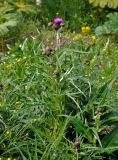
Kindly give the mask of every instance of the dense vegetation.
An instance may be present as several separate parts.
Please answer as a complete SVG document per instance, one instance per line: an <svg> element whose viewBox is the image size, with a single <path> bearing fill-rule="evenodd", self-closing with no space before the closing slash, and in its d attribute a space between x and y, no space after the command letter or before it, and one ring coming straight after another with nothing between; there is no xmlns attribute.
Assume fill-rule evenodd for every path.
<svg viewBox="0 0 118 160"><path fill-rule="evenodd" d="M118 77L118 42L117 38L118 34L118 25L117 0L107 3L101 3L102 0L87 0L83 1L79 0L55 0L54 2L51 0L38 1L32 0L4 0L0 2L0 92L0 160L117 160L118 154L118 95L117 91L118 83L117 79ZM56 48L56 33L48 24L56 17L61 17L65 20L61 39L61 47Z"/></svg>

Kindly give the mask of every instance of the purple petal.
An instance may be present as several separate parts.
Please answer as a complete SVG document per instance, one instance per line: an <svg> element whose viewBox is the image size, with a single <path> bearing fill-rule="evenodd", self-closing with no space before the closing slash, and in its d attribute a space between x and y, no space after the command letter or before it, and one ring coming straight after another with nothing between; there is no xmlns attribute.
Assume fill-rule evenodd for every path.
<svg viewBox="0 0 118 160"><path fill-rule="evenodd" d="M55 18L54 21L55 24L59 24L63 23L63 19L61 18Z"/></svg>

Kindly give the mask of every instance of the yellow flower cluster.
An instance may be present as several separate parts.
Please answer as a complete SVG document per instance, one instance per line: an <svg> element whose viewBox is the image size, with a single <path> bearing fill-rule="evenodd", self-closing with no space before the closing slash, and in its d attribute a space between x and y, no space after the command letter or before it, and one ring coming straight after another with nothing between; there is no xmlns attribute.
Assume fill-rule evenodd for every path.
<svg viewBox="0 0 118 160"><path fill-rule="evenodd" d="M94 42L95 42L97 38L96 37L94 34L92 37L91 37Z"/></svg>
<svg viewBox="0 0 118 160"><path fill-rule="evenodd" d="M91 30L90 26L85 26L87 27L82 27L81 29L83 34L84 33L89 33Z"/></svg>
<svg viewBox="0 0 118 160"><path fill-rule="evenodd" d="M73 38L73 40L77 41L81 39L82 37L82 35L80 34L76 34Z"/></svg>

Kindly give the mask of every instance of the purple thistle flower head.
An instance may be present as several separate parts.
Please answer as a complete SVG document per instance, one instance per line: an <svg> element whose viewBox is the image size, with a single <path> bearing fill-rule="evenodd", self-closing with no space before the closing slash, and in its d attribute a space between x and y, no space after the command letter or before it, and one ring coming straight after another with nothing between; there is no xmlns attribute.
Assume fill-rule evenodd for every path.
<svg viewBox="0 0 118 160"><path fill-rule="evenodd" d="M61 18L55 18L54 21L55 24L59 24L63 23L63 19Z"/></svg>

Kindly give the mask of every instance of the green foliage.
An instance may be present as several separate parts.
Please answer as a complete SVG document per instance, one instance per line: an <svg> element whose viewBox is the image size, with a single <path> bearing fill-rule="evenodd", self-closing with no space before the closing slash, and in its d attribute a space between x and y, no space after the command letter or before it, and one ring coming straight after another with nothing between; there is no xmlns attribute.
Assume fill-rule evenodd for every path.
<svg viewBox="0 0 118 160"><path fill-rule="evenodd" d="M12 157L20 160L23 159L29 160L30 159L40 159L44 160L47 159L54 160L59 159L72 160L83 159L102 160L105 152L110 153L111 149L114 145L107 138L109 146L104 144L104 140L102 132L113 124L115 129L118 122L117 113L118 113L116 99L116 83L117 75L116 62L116 56L113 50L115 46L107 48L109 52L104 51L103 43L98 43L95 45L86 46L83 42L77 43L73 42L69 47L64 47L52 54L48 57L43 51L41 45L40 40L36 38L22 40L22 43L16 43L16 45L10 49L10 55L4 56L1 57L0 71L0 81L3 86L3 90L0 94L0 112L3 118L5 125L5 131L1 132L0 139L2 142L0 145L1 156L5 157ZM113 137L115 137L117 133L113 131L108 135ZM112 53L113 58L110 57Z"/></svg>
<svg viewBox="0 0 118 160"><path fill-rule="evenodd" d="M32 4L28 2L26 3L22 1L20 3L19 1L13 2L11 1L10 5L11 4L12 4L18 13L19 12L30 14L36 14L36 9L35 5Z"/></svg>
<svg viewBox="0 0 118 160"><path fill-rule="evenodd" d="M36 10L34 6L32 5L19 2L7 1L9 2L3 1L5 2L0 3L0 35L3 36L7 34L11 28L12 28L18 25L19 24L19 20L20 22L26 14L35 14L36 12Z"/></svg>
<svg viewBox="0 0 118 160"><path fill-rule="evenodd" d="M91 132L90 133L90 128L86 126L85 125L82 120L74 117L70 117L70 124L71 122L74 126L76 131L77 132L83 136L84 138L84 135L86 139L87 138L91 144L93 141L93 136Z"/></svg>
<svg viewBox="0 0 118 160"><path fill-rule="evenodd" d="M107 17L109 20L105 22L103 26L100 26L96 28L95 32L97 35L106 34L113 34L118 35L118 14L116 11L115 13L111 13L107 15Z"/></svg>
<svg viewBox="0 0 118 160"><path fill-rule="evenodd" d="M107 5L107 7L115 9L118 8L118 1L116 0L111 0L113 1L109 0L89 0L89 2L93 4L95 6L100 6L101 8L105 8Z"/></svg>
<svg viewBox="0 0 118 160"><path fill-rule="evenodd" d="M105 152L111 153L115 150L117 150L118 148L118 127L116 127L111 133L104 137L102 141L103 147L107 149L104 149L107 151Z"/></svg>
<svg viewBox="0 0 118 160"><path fill-rule="evenodd" d="M14 9L13 7L7 4L6 3L3 7L1 3L0 8L0 35L4 35L4 34L8 33L9 29L10 28L16 26L18 22L17 16L19 16L15 13L12 13Z"/></svg>
<svg viewBox="0 0 118 160"><path fill-rule="evenodd" d="M88 0L84 1L80 0L69 1L65 0L57 0L53 1L47 0L42 1L41 6L34 7L36 0L9 0L6 2L2 0L0 8L0 15L1 37L7 33L12 37L15 33L16 38L21 38L12 45L8 45L8 54L1 54L0 57L0 143L0 158L6 159L10 158L20 160L99 160L115 158L116 153L114 151L118 151L118 144L116 140L118 139L118 128L117 87L118 83L117 52L117 45L110 37L106 38L99 37L86 33L77 34L69 32L62 32L67 36L63 37L66 40L59 50L55 50L47 55L45 47L46 46L55 48L55 32L46 31L46 25L56 17L61 17L64 19L65 27L71 30L76 30L80 32L82 26L86 26L90 23L92 33L92 26L97 26L97 23L104 18L105 10L102 11L89 6ZM104 24L115 34L117 34L117 24L116 20L118 16L116 12L115 14L108 14L109 21ZM67 38L68 37L74 36L77 41ZM18 34L25 31L25 34ZM31 30L31 34L26 34ZM100 19L97 22L96 17Z"/></svg>
<svg viewBox="0 0 118 160"><path fill-rule="evenodd" d="M47 23L51 21L56 17L63 17L63 18L65 21L65 27L71 30L81 30L81 26L83 25L90 24L95 24L96 14L96 9L95 9L89 4L88 0L83 0L85 1L79 0L59 0L61 1L57 0L53 1L48 0L44 0L42 3L41 14L40 12L40 17L43 21L43 23L47 25ZM71 13L70 11L71 9ZM105 15L105 12L104 13ZM97 24L97 21L96 22Z"/></svg>
<svg viewBox="0 0 118 160"><path fill-rule="evenodd" d="M1 115L0 116L0 133L2 133L6 128L6 126Z"/></svg>

